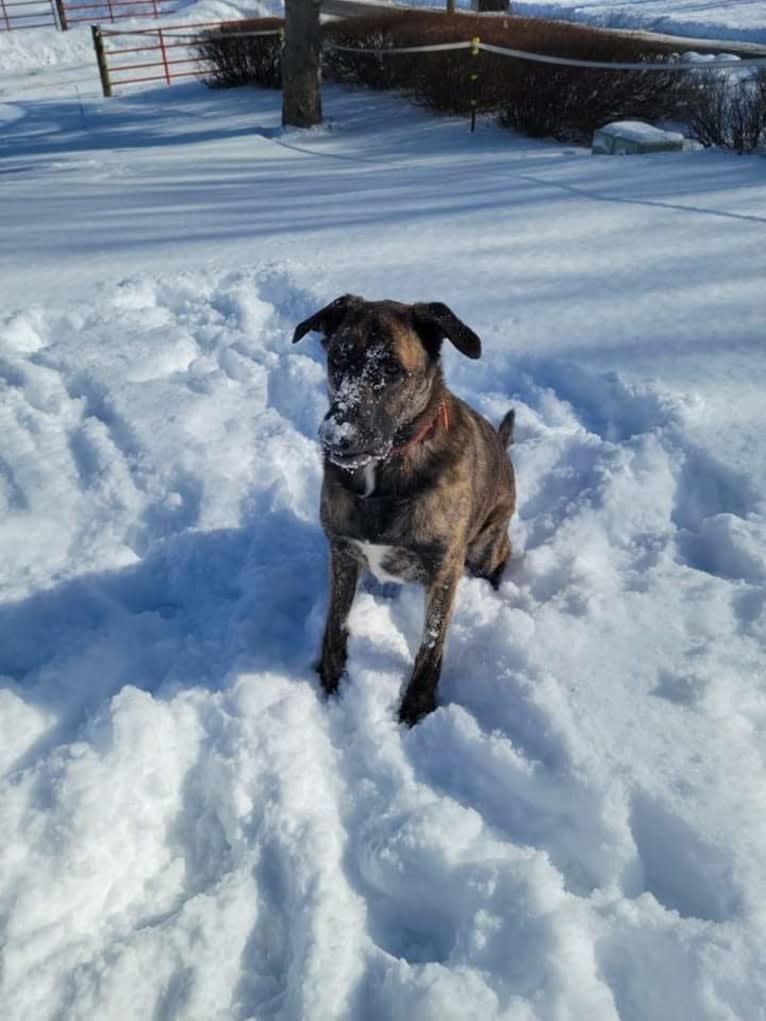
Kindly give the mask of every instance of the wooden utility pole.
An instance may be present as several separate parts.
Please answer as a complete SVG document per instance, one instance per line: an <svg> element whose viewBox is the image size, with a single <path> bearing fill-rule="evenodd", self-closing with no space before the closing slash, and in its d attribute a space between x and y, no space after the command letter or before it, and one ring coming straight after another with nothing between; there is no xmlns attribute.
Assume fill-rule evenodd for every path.
<svg viewBox="0 0 766 1021"><path fill-rule="evenodd" d="M97 25L93 25L91 28L93 40L101 82L103 95L106 97L112 97L112 88L104 43L101 28Z"/></svg>
<svg viewBox="0 0 766 1021"><path fill-rule="evenodd" d="M320 79L321 38L320 33L320 0L285 0L285 39L282 57L282 71L283 93L282 124L308 128L322 122Z"/></svg>

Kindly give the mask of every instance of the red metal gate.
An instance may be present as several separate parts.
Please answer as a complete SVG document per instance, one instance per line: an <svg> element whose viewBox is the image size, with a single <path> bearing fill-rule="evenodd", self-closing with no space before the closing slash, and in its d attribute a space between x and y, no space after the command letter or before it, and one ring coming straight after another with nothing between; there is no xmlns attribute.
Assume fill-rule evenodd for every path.
<svg viewBox="0 0 766 1021"><path fill-rule="evenodd" d="M8 31L26 28L53 27L58 27L57 11L54 0L0 0L0 31Z"/></svg>
<svg viewBox="0 0 766 1021"><path fill-rule="evenodd" d="M199 59L196 52L196 45L203 31L227 26L231 27L232 23L207 22L137 29L112 29L93 26L93 38L104 95L111 96L115 88L147 82L162 81L169 85L177 79L197 76ZM281 29L270 29L263 31L231 33L230 37L242 36L281 35Z"/></svg>
<svg viewBox="0 0 766 1021"><path fill-rule="evenodd" d="M63 0L67 25L86 22L90 24L116 21L129 18L143 18L164 16L175 12L179 5L179 0Z"/></svg>
<svg viewBox="0 0 766 1021"><path fill-rule="evenodd" d="M159 17L174 13L179 8L180 0L0 0L0 31L10 31L24 28L57 27L65 31L70 25L81 23L115 22L121 19Z"/></svg>
<svg viewBox="0 0 766 1021"><path fill-rule="evenodd" d="M103 29L94 26L93 34L104 94L111 95L113 89L120 86L163 80L168 85L175 79L195 76L197 60L193 47L200 34L199 30L220 26L218 22L189 24L131 30Z"/></svg>

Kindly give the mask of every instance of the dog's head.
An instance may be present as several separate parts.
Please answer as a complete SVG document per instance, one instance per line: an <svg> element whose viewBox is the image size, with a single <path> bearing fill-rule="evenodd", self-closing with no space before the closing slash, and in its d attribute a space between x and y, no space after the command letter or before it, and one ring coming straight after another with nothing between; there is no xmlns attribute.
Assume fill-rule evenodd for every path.
<svg viewBox="0 0 766 1021"><path fill-rule="evenodd" d="M339 298L298 325L293 336L294 344L311 331L321 332L327 353L328 386L331 406L320 428L320 438L327 457L336 464L349 470L386 459L394 447L397 435L427 409L435 386L441 379L439 359L442 341L447 338L467 357L478 358L482 352L479 337L440 302L408 305L390 301L370 302L351 294Z"/></svg>

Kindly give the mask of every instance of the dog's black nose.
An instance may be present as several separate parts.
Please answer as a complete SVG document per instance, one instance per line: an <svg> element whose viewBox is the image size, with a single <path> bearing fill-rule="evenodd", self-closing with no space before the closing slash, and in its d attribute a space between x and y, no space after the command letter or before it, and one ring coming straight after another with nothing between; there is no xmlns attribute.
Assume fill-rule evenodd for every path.
<svg viewBox="0 0 766 1021"><path fill-rule="evenodd" d="M351 422L344 419L335 411L331 408L321 424L319 431L320 439L324 447L344 454L352 452L358 447L360 438L357 427Z"/></svg>

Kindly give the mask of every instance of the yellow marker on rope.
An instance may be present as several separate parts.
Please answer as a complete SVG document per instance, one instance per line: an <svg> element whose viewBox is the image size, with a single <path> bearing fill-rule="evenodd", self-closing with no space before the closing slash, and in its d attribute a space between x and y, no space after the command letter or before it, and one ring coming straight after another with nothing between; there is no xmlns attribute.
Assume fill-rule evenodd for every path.
<svg viewBox="0 0 766 1021"><path fill-rule="evenodd" d="M471 109L471 132L475 131L477 101L475 94L475 83L478 78L478 73L475 72L470 75L471 86L473 94L470 101ZM471 39L471 56L478 57L480 53L480 37L476 36Z"/></svg>

